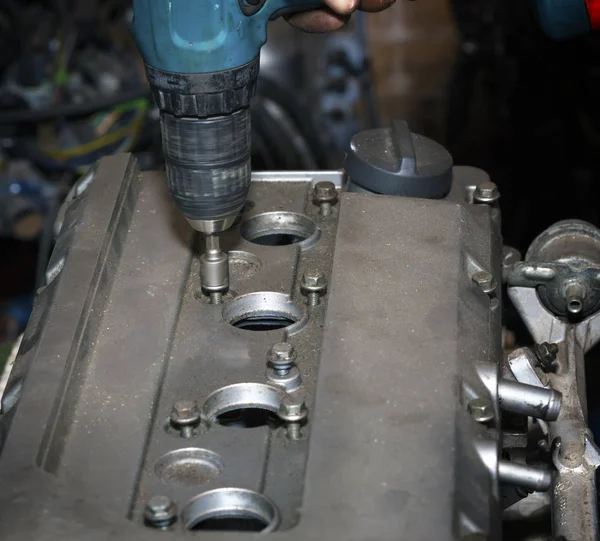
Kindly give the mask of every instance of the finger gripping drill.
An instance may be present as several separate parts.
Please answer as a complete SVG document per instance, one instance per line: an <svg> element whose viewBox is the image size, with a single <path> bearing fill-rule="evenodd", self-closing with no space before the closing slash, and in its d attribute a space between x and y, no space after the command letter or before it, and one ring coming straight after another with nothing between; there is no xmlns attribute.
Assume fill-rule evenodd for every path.
<svg viewBox="0 0 600 541"><path fill-rule="evenodd" d="M245 203L250 183L251 144L249 102L255 92L259 67L259 52L267 37L266 28L268 21L284 13L307 9L321 4L315 0L134 0L134 34L145 63L148 80L161 113L161 127L168 183L175 204L196 230L208 234L218 233L230 227Z"/></svg>

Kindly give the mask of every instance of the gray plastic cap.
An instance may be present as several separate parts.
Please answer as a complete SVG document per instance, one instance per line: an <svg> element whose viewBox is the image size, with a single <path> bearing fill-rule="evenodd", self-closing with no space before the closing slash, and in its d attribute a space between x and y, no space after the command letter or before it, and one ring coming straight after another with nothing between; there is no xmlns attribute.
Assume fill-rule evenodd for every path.
<svg viewBox="0 0 600 541"><path fill-rule="evenodd" d="M450 191L452 180L452 171L453 161L449 152L441 145L428 138L410 132L407 122L395 121L390 128L361 131L352 138L345 160L345 168L353 183L357 188L380 194L427 198L442 198Z"/></svg>

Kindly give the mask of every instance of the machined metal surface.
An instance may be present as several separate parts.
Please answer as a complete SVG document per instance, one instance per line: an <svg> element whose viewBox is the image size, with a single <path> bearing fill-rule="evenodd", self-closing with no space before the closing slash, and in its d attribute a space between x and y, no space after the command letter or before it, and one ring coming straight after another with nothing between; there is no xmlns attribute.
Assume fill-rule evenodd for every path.
<svg viewBox="0 0 600 541"><path fill-rule="evenodd" d="M163 173L139 173L126 156L104 159L92 184L68 209L51 263L57 270L39 297L5 395L18 398L2 404L0 468L0 537L7 541L75 539L135 541L186 537L191 529L264 530L273 539L296 541L316 539L442 541L480 536L501 540L499 476L500 444L498 386L501 351L500 298L474 282L473 275L484 271L500 282L502 248L496 207L471 204L465 196L477 171L455 167L453 191L445 201L343 193L326 217L313 202L313 185L322 180L343 186L341 172L254 174L246 212L221 238L221 247L229 253L230 288L221 305L210 304L198 293L201 241L172 205ZM293 366L266 365L275 344L293 345ZM301 376L294 386L277 385L270 371L298 370ZM486 422L476 421L468 405L488 400ZM238 539L240 534L204 530L206 539ZM304 292L319 294L319 303L308 303Z"/></svg>

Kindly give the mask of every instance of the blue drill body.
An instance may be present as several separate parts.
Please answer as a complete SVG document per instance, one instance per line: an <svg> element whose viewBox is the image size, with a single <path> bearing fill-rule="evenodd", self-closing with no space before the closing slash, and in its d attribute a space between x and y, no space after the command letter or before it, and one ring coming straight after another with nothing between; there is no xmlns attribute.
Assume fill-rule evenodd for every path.
<svg viewBox="0 0 600 541"><path fill-rule="evenodd" d="M245 203L250 184L250 115L248 109L257 82L260 49L267 39L267 23L283 13L307 9L321 5L321 0L134 0L134 34L145 63L149 82L161 114L161 127L167 177L172 198L194 228L206 234L215 234L229 227Z"/></svg>
<svg viewBox="0 0 600 541"><path fill-rule="evenodd" d="M285 11L305 9L319 5L319 0L266 0L257 12L251 15L245 15L238 0L134 0L134 28L137 42L147 65L167 72L190 74L216 72L235 68L247 64L259 55L260 49L267 39L267 23ZM250 4L246 4L249 9L255 8Z"/></svg>

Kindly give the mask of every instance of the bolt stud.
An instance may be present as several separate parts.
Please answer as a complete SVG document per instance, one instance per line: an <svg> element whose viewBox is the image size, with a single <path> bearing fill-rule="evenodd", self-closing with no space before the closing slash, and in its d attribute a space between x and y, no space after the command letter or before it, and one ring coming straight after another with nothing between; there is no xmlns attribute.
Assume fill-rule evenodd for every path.
<svg viewBox="0 0 600 541"><path fill-rule="evenodd" d="M269 349L267 362L274 371L277 376L283 377L288 375L295 363L296 355L294 347L290 344L285 342L275 344L270 350Z"/></svg>
<svg viewBox="0 0 600 541"><path fill-rule="evenodd" d="M472 399L468 404L468 409L471 415L476 422L481 423L488 423L494 419L494 410L492 402L490 400L483 398Z"/></svg>
<svg viewBox="0 0 600 541"><path fill-rule="evenodd" d="M484 181L477 185L474 192L473 197L473 202L477 204L486 204L490 205L496 203L500 196L498 189L496 184L490 181Z"/></svg>
<svg viewBox="0 0 600 541"><path fill-rule="evenodd" d="M484 293L491 295L495 293L497 286L496 282L493 276L489 272L485 271L475 272L472 276L472 280L477 284Z"/></svg>
<svg viewBox="0 0 600 541"><path fill-rule="evenodd" d="M308 411L305 402L302 400L297 400L289 396L287 396L282 399L278 412L278 417L286 423L287 436L289 440L294 441L301 439L302 435L302 424L306 419L308 415Z"/></svg>
<svg viewBox="0 0 600 541"><path fill-rule="evenodd" d="M174 403L171 413L170 418L171 425L180 431L180 435L182 438L189 439L194 437L196 433L195 429L201 424L201 414L200 409L196 401L188 400L181 400Z"/></svg>
<svg viewBox="0 0 600 541"><path fill-rule="evenodd" d="M304 273L301 283L301 290L307 297L307 303L309 307L314 307L320 304L321 296L325 294L327 287L327 280L324 273L314 269L310 269Z"/></svg>
<svg viewBox="0 0 600 541"><path fill-rule="evenodd" d="M327 181L323 181L316 184L313 193L313 201L315 205L319 206L320 210L320 214L324 217L330 216L332 213L332 206L336 204L338 199L338 193L334 183Z"/></svg>
<svg viewBox="0 0 600 541"><path fill-rule="evenodd" d="M545 372L549 372L553 370L553 366L557 356L559 349L557 344L545 342L543 343L534 345L532 350L541 369Z"/></svg>

